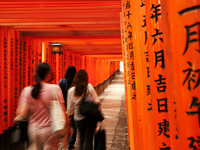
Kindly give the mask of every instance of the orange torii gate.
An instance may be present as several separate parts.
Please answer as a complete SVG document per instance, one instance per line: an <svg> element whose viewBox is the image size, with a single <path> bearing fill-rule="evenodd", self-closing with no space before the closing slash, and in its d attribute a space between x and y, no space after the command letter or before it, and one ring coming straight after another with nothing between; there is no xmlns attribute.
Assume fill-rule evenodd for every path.
<svg viewBox="0 0 200 150"><path fill-rule="evenodd" d="M131 150L177 150L181 149L188 150L193 150L200 149L200 73L200 17L200 1L193 0L189 1L185 0L169 0L165 1L153 0L132 0L130 1L122 0L121 26L123 59L125 68L124 78L126 85L127 117L128 121L129 143ZM131 69L132 62L134 63L135 79L131 81ZM137 102L133 99L133 93L130 87L134 82Z"/></svg>
<svg viewBox="0 0 200 150"><path fill-rule="evenodd" d="M48 42L30 36L26 36L20 37L21 36L19 32L12 29L6 28L0 28L0 47L1 51L0 56L1 60L0 65L1 72L0 75L0 80L1 84L0 89L0 95L1 99L0 104L0 134L1 134L10 127L14 126L13 118L17 115L15 114L18 103L18 100L20 92L24 87L32 85L35 83L34 80L35 70L38 64L42 62L46 62L49 63L52 69L54 76L53 84L58 84L59 79L63 78L66 70L69 65L73 65L77 70L81 69L85 69L87 71L89 78L89 82L95 87L102 83L115 73L119 68L119 61L111 61L107 59L105 61L104 59L81 55L77 52L72 52L64 48L64 55L55 54L51 54L51 48Z"/></svg>

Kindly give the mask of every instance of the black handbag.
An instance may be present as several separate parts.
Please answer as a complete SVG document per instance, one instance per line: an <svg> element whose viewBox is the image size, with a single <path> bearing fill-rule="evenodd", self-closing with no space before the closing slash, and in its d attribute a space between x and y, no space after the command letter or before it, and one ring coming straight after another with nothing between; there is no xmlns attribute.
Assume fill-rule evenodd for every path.
<svg viewBox="0 0 200 150"><path fill-rule="evenodd" d="M104 118L100 110L98 105L93 102L93 98L90 96L85 94L82 98L80 103L80 107L79 110L80 114L91 120L96 121L103 121L104 119Z"/></svg>
<svg viewBox="0 0 200 150"><path fill-rule="evenodd" d="M21 142L28 141L28 121L21 121L23 122L19 122L18 126L17 124L17 129L12 132L11 135L11 144L13 144Z"/></svg>
<svg viewBox="0 0 200 150"><path fill-rule="evenodd" d="M104 128L103 129L101 125L100 128L95 132L94 139L94 150L106 150L106 132Z"/></svg>

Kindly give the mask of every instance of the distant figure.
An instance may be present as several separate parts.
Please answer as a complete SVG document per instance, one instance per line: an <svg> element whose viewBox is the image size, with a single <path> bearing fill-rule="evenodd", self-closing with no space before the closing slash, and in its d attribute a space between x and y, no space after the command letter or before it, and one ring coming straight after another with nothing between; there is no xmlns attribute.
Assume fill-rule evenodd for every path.
<svg viewBox="0 0 200 150"><path fill-rule="evenodd" d="M58 84L61 88L65 102L65 105L67 109L67 93L69 88L71 87L72 83L73 80L76 72L76 68L74 66L70 65L67 69L65 73L65 74L64 78L60 80ZM77 128L74 121L73 116L70 117L71 126L74 130L74 131L72 135L69 140L68 145L68 149L71 150L69 149L74 149L75 147L74 145L76 140Z"/></svg>
<svg viewBox="0 0 200 150"><path fill-rule="evenodd" d="M23 89L20 95L18 108L17 109L17 116L19 115L24 118L25 118L29 117L28 134L30 142L29 150L41 150L45 149L58 150L60 137L57 133L53 133L53 131L51 127L51 123L50 114L45 107L41 101L41 99L43 100L46 105L50 110L50 103L53 99L53 86L49 83L52 79L52 73L49 64L45 63L41 63L37 68L35 77L37 82L35 85L26 87ZM57 95L62 108L65 113L66 111L64 101L61 89L58 85L53 85L55 86ZM67 115L66 114L66 119L68 119Z"/></svg>
<svg viewBox="0 0 200 150"><path fill-rule="evenodd" d="M84 70L79 70L76 74L73 81L73 87L71 87L68 91L68 95L67 100L68 98L67 107L67 112L69 116L73 114L74 111L74 119L76 124L79 131L79 144L80 150L92 150L93 146L93 137L96 127L97 122L95 121L90 120L81 115L79 112L80 100L81 102L82 97L85 93L89 95L93 98L94 102L100 105L100 101L97 94L95 90L91 84L88 84L88 76L86 71ZM83 147L84 144L84 149Z"/></svg>

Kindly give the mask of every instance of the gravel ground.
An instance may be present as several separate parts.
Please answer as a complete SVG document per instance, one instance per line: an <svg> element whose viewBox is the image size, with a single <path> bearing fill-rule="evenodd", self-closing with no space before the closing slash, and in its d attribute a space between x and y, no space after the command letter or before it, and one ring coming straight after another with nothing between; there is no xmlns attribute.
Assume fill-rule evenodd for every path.
<svg viewBox="0 0 200 150"><path fill-rule="evenodd" d="M125 97L123 94L122 98L122 102L120 111L119 115L119 119L118 124L116 128L114 137L112 145L110 150L129 150L128 134L127 129L127 123L126 106Z"/></svg>

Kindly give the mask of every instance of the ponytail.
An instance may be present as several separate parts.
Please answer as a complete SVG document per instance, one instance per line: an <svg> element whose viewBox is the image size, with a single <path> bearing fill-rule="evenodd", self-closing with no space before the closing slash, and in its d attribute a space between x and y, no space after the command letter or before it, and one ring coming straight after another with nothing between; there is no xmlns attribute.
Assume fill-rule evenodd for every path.
<svg viewBox="0 0 200 150"><path fill-rule="evenodd" d="M35 80L38 82L33 86L33 88L31 92L31 96L35 99L37 99L39 96L41 88L41 80L43 80L47 77L46 76L51 69L50 65L46 63L40 63L36 70Z"/></svg>
<svg viewBox="0 0 200 150"><path fill-rule="evenodd" d="M37 99L39 97L41 86L40 82L37 82L34 86L34 87L31 92L31 96L35 99Z"/></svg>

